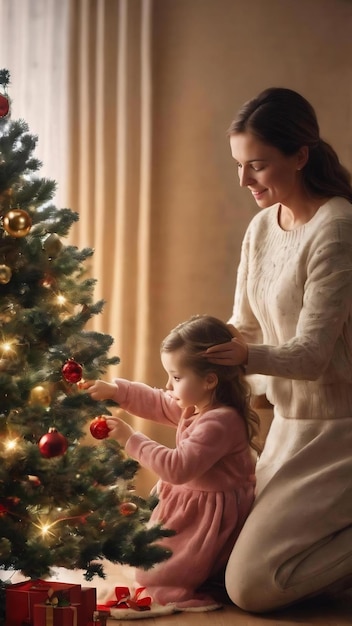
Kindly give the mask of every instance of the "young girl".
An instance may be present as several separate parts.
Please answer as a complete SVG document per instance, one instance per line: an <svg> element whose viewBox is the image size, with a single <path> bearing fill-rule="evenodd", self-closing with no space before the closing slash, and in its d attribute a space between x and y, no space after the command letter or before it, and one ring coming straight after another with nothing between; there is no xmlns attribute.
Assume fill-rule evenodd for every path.
<svg viewBox="0 0 352 626"><path fill-rule="evenodd" d="M138 585L145 586L155 602L163 605L174 602L177 610L212 610L220 606L211 595L201 590L201 585L222 575L232 549L253 502L255 482L255 460L249 446L258 450L252 439L257 433L258 418L249 405L249 392L240 367L217 365L208 362L201 354L209 347L232 339L231 330L220 320L205 315L194 317L176 327L163 341L161 347L161 360L168 376L166 391L122 379L109 383L100 380L84 382L80 385L96 400L113 399L125 410L132 414L177 428L175 449L171 449L153 441L118 418L106 416L110 436L124 445L128 454L160 476L157 488L159 501L151 516L151 522L162 522L165 527L176 531L175 536L162 540L173 553L168 560L147 571L137 569L136 578Z"/></svg>

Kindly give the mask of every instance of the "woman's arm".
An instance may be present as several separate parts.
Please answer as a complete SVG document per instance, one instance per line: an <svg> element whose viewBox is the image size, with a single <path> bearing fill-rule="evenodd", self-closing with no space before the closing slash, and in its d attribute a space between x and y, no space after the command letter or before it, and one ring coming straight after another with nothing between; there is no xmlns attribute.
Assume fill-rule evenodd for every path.
<svg viewBox="0 0 352 626"><path fill-rule="evenodd" d="M351 321L352 297L352 224L346 223L344 227L344 240L337 240L332 242L319 244L319 240L323 239L323 233L317 236L317 245L308 260L307 269L307 277L304 289L303 305L298 319L295 337L280 346L249 345L247 371L300 380L316 380L325 373L329 376L328 370L337 347L341 358L347 355L351 365L352 332ZM351 232L348 239L348 227Z"/></svg>
<svg viewBox="0 0 352 626"><path fill-rule="evenodd" d="M327 372L337 344L342 355L351 361L352 339L351 317L352 299L352 223L346 221L335 226L336 237L332 237L330 227L327 234L322 230L317 235L314 247L308 257L302 307L298 317L295 336L288 341L279 345L269 345L249 342L246 347L248 352L246 368L247 374L262 374L300 380L315 380ZM237 336L231 342L207 349L206 357L211 361L227 364L246 364L246 350L241 340Z"/></svg>

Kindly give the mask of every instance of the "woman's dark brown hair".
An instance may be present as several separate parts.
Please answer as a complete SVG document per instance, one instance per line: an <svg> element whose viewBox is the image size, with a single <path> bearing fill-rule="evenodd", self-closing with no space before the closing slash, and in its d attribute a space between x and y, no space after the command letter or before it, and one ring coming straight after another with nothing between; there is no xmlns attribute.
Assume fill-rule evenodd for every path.
<svg viewBox="0 0 352 626"><path fill-rule="evenodd" d="M258 442L259 424L259 418L250 405L250 388L245 378L243 368L239 366L219 365L210 362L199 354L212 346L231 341L232 335L228 326L219 319L206 315L196 315L175 327L163 341L161 345L161 352L173 352L184 347L185 358L184 363L200 376L204 377L209 373L215 373L218 379L218 383L215 389L213 398L214 404L220 404L234 407L243 418L246 424L250 444L257 452L261 452L261 448Z"/></svg>
<svg viewBox="0 0 352 626"><path fill-rule="evenodd" d="M310 148L308 161L302 170L303 179L307 190L314 195L327 197L340 196L352 202L352 195L351 176L347 169L341 164L335 150L326 142L320 138L320 131L315 111L311 104L300 94L290 89L274 87L261 92L257 97L250 100L243 105L228 130L228 136L248 132L252 134L264 143L275 147L286 155L293 155L303 146Z"/></svg>

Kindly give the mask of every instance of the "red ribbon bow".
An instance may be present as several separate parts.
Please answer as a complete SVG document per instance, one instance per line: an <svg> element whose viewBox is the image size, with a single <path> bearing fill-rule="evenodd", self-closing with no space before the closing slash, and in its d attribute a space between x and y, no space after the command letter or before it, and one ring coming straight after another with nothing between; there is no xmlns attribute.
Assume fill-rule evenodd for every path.
<svg viewBox="0 0 352 626"><path fill-rule="evenodd" d="M116 600L108 600L104 605L100 605L97 607L103 610L114 608L119 608L124 609L129 608L138 611L145 611L150 610L150 606L152 602L152 598L148 596L140 597L144 591L146 587L140 587L136 589L134 595L131 595L130 591L128 587L115 587Z"/></svg>

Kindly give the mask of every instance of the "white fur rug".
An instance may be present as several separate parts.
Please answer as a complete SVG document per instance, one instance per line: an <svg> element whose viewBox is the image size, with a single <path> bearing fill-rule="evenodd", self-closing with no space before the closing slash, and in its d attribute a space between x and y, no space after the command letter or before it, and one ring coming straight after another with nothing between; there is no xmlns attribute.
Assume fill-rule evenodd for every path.
<svg viewBox="0 0 352 626"><path fill-rule="evenodd" d="M105 580L96 576L90 583L85 580L83 570L68 570L64 568L53 568L52 575L44 580L66 583L79 584L83 587L95 587L97 591L97 604L105 604L106 601L115 599L115 586L127 586L133 594L135 589L134 576L134 569L126 565L117 565L107 561L103 561L103 565L106 576ZM123 620L142 619L156 617L172 613L176 610L172 605L162 606L152 604L149 611L136 611L132 609L111 609L111 619ZM0 571L0 580L11 580L11 584L20 583L28 579L17 572Z"/></svg>
<svg viewBox="0 0 352 626"><path fill-rule="evenodd" d="M45 578L48 580L66 583L79 584L83 587L95 587L97 590L97 604L103 604L108 600L113 600L115 596L114 590L116 586L128 586L132 592L134 589L134 569L126 565L117 565L105 560L103 565L106 577L104 580L96 576L89 583L85 580L83 570L68 570L64 568L53 568L51 577ZM25 581L27 579L17 572L0 571L0 580L11 580L12 584Z"/></svg>

